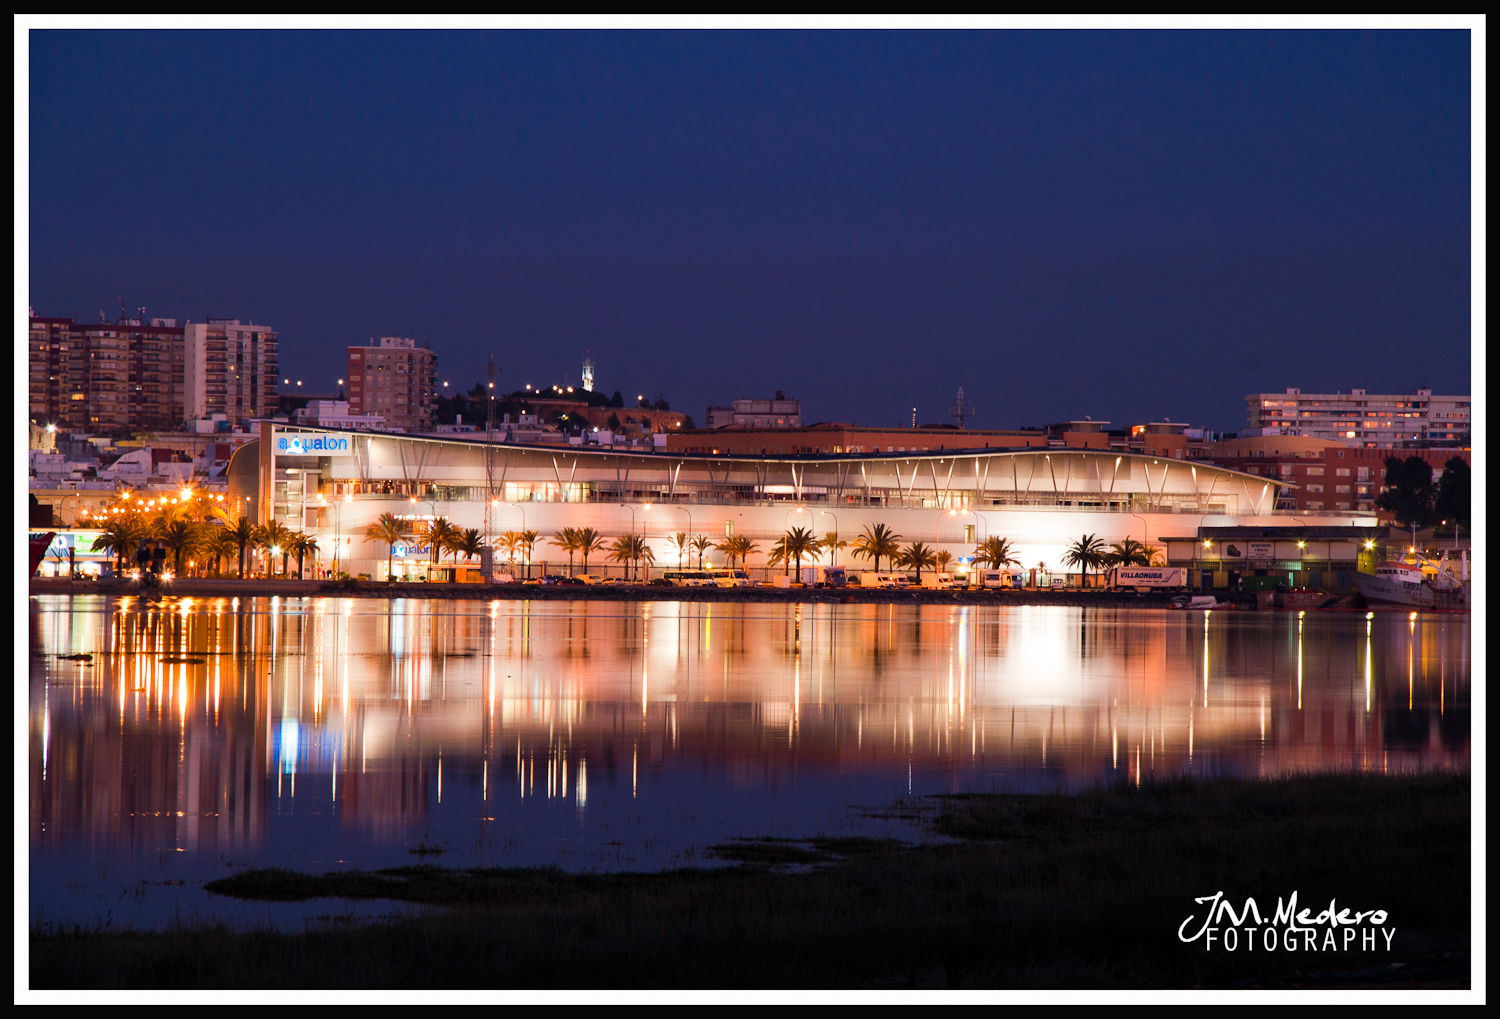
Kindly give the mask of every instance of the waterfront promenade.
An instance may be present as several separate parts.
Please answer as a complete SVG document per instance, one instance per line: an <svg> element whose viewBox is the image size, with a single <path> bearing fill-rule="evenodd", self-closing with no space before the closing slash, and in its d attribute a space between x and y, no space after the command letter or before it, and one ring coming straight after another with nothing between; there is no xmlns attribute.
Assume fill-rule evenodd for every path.
<svg viewBox="0 0 1500 1019"><path fill-rule="evenodd" d="M176 579L157 589L146 590L132 580L119 585L62 578L30 578L30 594L69 594L138 595L216 598L223 597L339 597L504 600L560 600L898 604L1029 605L1166 608L1175 592L1138 592L1097 589L908 589L776 587L696 588L640 584L498 584L250 579ZM1222 593L1220 599L1238 607L1255 608L1253 596L1239 598Z"/></svg>

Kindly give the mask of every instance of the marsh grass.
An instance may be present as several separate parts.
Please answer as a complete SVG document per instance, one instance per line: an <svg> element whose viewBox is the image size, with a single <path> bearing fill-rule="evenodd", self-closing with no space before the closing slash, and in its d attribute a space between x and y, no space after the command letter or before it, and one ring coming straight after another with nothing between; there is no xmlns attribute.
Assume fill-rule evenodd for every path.
<svg viewBox="0 0 1500 1019"><path fill-rule="evenodd" d="M318 876L259 870L212 883L211 891L257 898L388 898L446 908L441 914L295 933L234 933L223 928L165 933L56 932L31 936L33 988L881 988L1468 987L1470 786L1466 775L1419 776L1325 776L1258 782L1184 780L1058 796L943 797L933 827L951 841L918 847L865 839L741 840L725 845L772 854L794 849L820 856L821 865L797 871L759 865L637 874L567 874L554 869L452 869L429 866ZM1333 899L1354 909L1385 909L1396 932L1392 952L1213 952L1179 942L1176 932L1199 898L1217 891L1238 902L1253 895L1264 907L1293 892L1316 911Z"/></svg>

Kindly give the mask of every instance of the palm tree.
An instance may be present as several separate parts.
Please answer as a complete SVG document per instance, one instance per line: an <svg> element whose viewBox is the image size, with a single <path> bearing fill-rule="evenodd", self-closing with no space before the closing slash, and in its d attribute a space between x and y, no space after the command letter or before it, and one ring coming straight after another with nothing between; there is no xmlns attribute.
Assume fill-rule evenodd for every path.
<svg viewBox="0 0 1500 1019"><path fill-rule="evenodd" d="M588 560L590 553L602 550L606 547L604 539L599 533L592 528L582 528L577 531L578 541L578 549L580 553L584 572L588 573Z"/></svg>
<svg viewBox="0 0 1500 1019"><path fill-rule="evenodd" d="M419 532L419 538L430 546L431 565L436 565L441 555L448 550L451 543L462 532L444 517L439 516L425 524Z"/></svg>
<svg viewBox="0 0 1500 1019"><path fill-rule="evenodd" d="M693 538L689 544L692 549L697 552L698 562L698 568L702 570L704 554L710 549L714 547L714 540L705 535L699 534Z"/></svg>
<svg viewBox="0 0 1500 1019"><path fill-rule="evenodd" d="M804 557L811 558L816 556L821 546L821 542L809 529L799 527L788 530L772 547L770 559L771 564L782 563L794 563L800 580L801 574L801 562Z"/></svg>
<svg viewBox="0 0 1500 1019"><path fill-rule="evenodd" d="M450 543L449 547L454 553L456 559L458 555L462 555L467 559L479 558L485 546L482 535L478 529L472 528L459 530L457 537Z"/></svg>
<svg viewBox="0 0 1500 1019"><path fill-rule="evenodd" d="M1015 550L1008 539L997 537L988 537L976 547L974 557L977 562L986 564L996 569L1002 569L1010 564L1018 566L1022 563L1015 554Z"/></svg>
<svg viewBox="0 0 1500 1019"><path fill-rule="evenodd" d="M829 552L829 566L836 565L836 558L838 550L849 546L848 542L840 540L837 531L826 532L821 541L821 547Z"/></svg>
<svg viewBox="0 0 1500 1019"><path fill-rule="evenodd" d="M935 569L939 572L946 572L953 559L952 554L946 550L941 550L936 552L934 557L935 563Z"/></svg>
<svg viewBox="0 0 1500 1019"><path fill-rule="evenodd" d="M880 572L880 562L882 558L892 560L900 554L899 540L901 536L889 529L886 525L877 523L873 525L866 525L865 531L852 542L853 553L857 558L872 558L875 572Z"/></svg>
<svg viewBox="0 0 1500 1019"><path fill-rule="evenodd" d="M366 539L386 544L388 551L388 563L387 580L394 580L393 567L394 545L410 536L412 527L409 522L391 513L384 513L373 523L367 527L364 535Z"/></svg>
<svg viewBox="0 0 1500 1019"><path fill-rule="evenodd" d="M1151 565L1151 548L1128 537L1119 542L1111 545L1104 557L1104 565L1108 567L1125 566L1138 566L1147 567Z"/></svg>
<svg viewBox="0 0 1500 1019"><path fill-rule="evenodd" d="M146 535L145 528L138 519L132 516L121 516L110 520L103 528L101 534L93 543L92 548L96 551L110 551L115 555L117 572L123 572L125 554L134 552Z"/></svg>
<svg viewBox="0 0 1500 1019"><path fill-rule="evenodd" d="M734 535L726 538L714 546L717 550L722 552L729 557L731 569L735 567L746 560L750 554L758 550L758 546L752 539L742 535Z"/></svg>
<svg viewBox="0 0 1500 1019"><path fill-rule="evenodd" d="M226 533L232 536L236 544L238 560L238 576L242 580L245 576L247 552L249 547L254 542L256 531L256 526L247 515L236 518L226 529Z"/></svg>
<svg viewBox="0 0 1500 1019"><path fill-rule="evenodd" d="M273 520L257 527L251 541L267 554L267 575L274 571L274 556L278 553L282 555L282 573L286 573L286 564L290 554L289 547L292 537L292 531L278 521Z"/></svg>
<svg viewBox="0 0 1500 1019"><path fill-rule="evenodd" d="M533 554L534 545L540 538L539 532L532 530L524 530L519 533L517 548L524 550L525 562L525 577L529 579L529 567Z"/></svg>
<svg viewBox="0 0 1500 1019"><path fill-rule="evenodd" d="M691 541L690 536L684 532L677 532L669 540L677 554L679 565L685 566L690 564L690 559L688 555L688 551Z"/></svg>
<svg viewBox="0 0 1500 1019"><path fill-rule="evenodd" d="M1106 548L1102 540L1091 534L1085 534L1079 540L1068 547L1063 556L1063 562L1068 565L1080 567L1082 574L1083 586L1088 587L1087 578L1090 568L1097 569L1102 567L1105 561Z"/></svg>
<svg viewBox="0 0 1500 1019"><path fill-rule="evenodd" d="M183 575L183 564L185 556L200 545L202 538L196 525L184 519L170 519L156 531L156 537L174 557L174 573L179 577Z"/></svg>
<svg viewBox="0 0 1500 1019"><path fill-rule="evenodd" d="M611 559L626 564L626 571L627 580L632 578L631 564L641 562L650 562L654 560L654 554L643 537L631 534L617 538L611 547Z"/></svg>
<svg viewBox="0 0 1500 1019"><path fill-rule="evenodd" d="M224 526L208 525L209 534L205 543L205 550L211 560L214 576L222 575L222 563L225 558L234 557L238 548L238 541L234 533Z"/></svg>
<svg viewBox="0 0 1500 1019"><path fill-rule="evenodd" d="M309 556L315 556L319 548L317 540L312 536L300 531L293 533L291 540L288 547L292 555L296 557L298 565L298 580L303 579L304 573L305 559Z"/></svg>
<svg viewBox="0 0 1500 1019"><path fill-rule="evenodd" d="M580 546L579 528L566 527L554 535L550 542L569 554L569 575L573 575L573 558Z"/></svg>
<svg viewBox="0 0 1500 1019"><path fill-rule="evenodd" d="M922 569L934 567L936 563L935 552L923 542L914 542L898 554L897 560L901 566L914 569L919 583Z"/></svg>

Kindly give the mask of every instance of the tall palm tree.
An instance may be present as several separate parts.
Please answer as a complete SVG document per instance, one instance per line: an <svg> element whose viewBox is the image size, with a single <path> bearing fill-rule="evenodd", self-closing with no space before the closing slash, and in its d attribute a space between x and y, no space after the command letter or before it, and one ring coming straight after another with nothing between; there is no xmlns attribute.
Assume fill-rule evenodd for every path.
<svg viewBox="0 0 1500 1019"><path fill-rule="evenodd" d="M286 573L286 564L290 554L289 547L292 537L291 530L277 520L272 520L266 524L258 526L251 541L267 555L267 574L274 572L274 556L279 553L282 557L282 573Z"/></svg>
<svg viewBox="0 0 1500 1019"><path fill-rule="evenodd" d="M821 542L809 529L799 527L790 529L772 546L770 558L772 565L779 563L794 563L800 579L802 559L815 557L821 547Z"/></svg>
<svg viewBox="0 0 1500 1019"><path fill-rule="evenodd" d="M533 557L534 546L540 537L539 532L532 530L524 530L519 532L518 549L524 550L524 564L525 578L529 578L529 572L530 562Z"/></svg>
<svg viewBox="0 0 1500 1019"><path fill-rule="evenodd" d="M195 550L200 544L202 539L197 526L184 518L166 520L155 533L155 538L163 543L164 547L173 554L173 571L179 577L183 575L184 559L188 553Z"/></svg>
<svg viewBox="0 0 1500 1019"><path fill-rule="evenodd" d="M838 550L849 547L849 542L840 540L837 531L830 531L825 533L820 543L823 550L829 551L829 566L836 565L836 559Z"/></svg>
<svg viewBox="0 0 1500 1019"><path fill-rule="evenodd" d="M631 564L654 561L654 554L642 536L632 535L618 537L611 547L611 559L626 564L626 571L627 580L633 577Z"/></svg>
<svg viewBox="0 0 1500 1019"><path fill-rule="evenodd" d="M603 536L592 528L580 528L578 532L578 550L580 554L584 572L588 573L588 561L590 553L603 550L606 546Z"/></svg>
<svg viewBox="0 0 1500 1019"><path fill-rule="evenodd" d="M573 565L574 557L580 546L579 528L565 527L554 535L550 542L567 553L569 557L569 575L573 575Z"/></svg>
<svg viewBox="0 0 1500 1019"><path fill-rule="evenodd" d="M899 540L901 536L883 524L878 523L873 525L867 525L863 533L854 539L851 546L855 557L873 559L874 572L880 572L880 562L883 557L889 561L900 554Z"/></svg>
<svg viewBox="0 0 1500 1019"><path fill-rule="evenodd" d="M914 542L898 553L897 561L901 566L914 569L919 583L922 569L935 567L936 559L933 549L921 542Z"/></svg>
<svg viewBox="0 0 1500 1019"><path fill-rule="evenodd" d="M208 525L208 536L205 543L205 549L212 565L212 571L215 576L221 576L223 572L222 567L223 560L235 556L238 549L238 542L236 537L226 526Z"/></svg>
<svg viewBox="0 0 1500 1019"><path fill-rule="evenodd" d="M941 573L947 571L953 560L952 554L946 550L940 550L935 553L934 558L935 569Z"/></svg>
<svg viewBox="0 0 1500 1019"><path fill-rule="evenodd" d="M431 565L436 566L442 554L450 550L451 542L462 532L444 517L439 516L421 526L417 537L429 546Z"/></svg>
<svg viewBox="0 0 1500 1019"><path fill-rule="evenodd" d="M717 550L722 552L729 558L731 569L744 562L750 554L758 550L756 542L746 536L740 535L736 535L725 538L714 546Z"/></svg>
<svg viewBox="0 0 1500 1019"><path fill-rule="evenodd" d="M1105 562L1106 546L1102 540L1091 534L1085 534L1079 540L1068 547L1063 556L1063 562L1068 565L1080 567L1082 574L1083 586L1088 587L1087 577L1090 569L1100 569Z"/></svg>
<svg viewBox="0 0 1500 1019"><path fill-rule="evenodd" d="M691 541L690 536L684 532L679 532L671 536L669 540L677 555L679 565L684 566L690 565L690 559L688 552Z"/></svg>
<svg viewBox="0 0 1500 1019"><path fill-rule="evenodd" d="M364 538L385 544L388 550L388 563L387 580L394 580L393 567L394 544L411 536L411 526L409 522L391 513L383 513L375 521L366 527Z"/></svg>
<svg viewBox="0 0 1500 1019"><path fill-rule="evenodd" d="M296 556L298 567L298 580L303 579L305 559L310 555L315 555L318 549L318 542L314 537L298 530L293 534L288 547L292 554Z"/></svg>
<svg viewBox="0 0 1500 1019"><path fill-rule="evenodd" d="M692 549L697 552L698 568L702 570L704 556L707 551L715 546L713 539L705 535L699 534L694 537L689 544Z"/></svg>
<svg viewBox="0 0 1500 1019"><path fill-rule="evenodd" d="M226 531L233 539L237 548L238 566L238 575L241 580L245 576L247 552L249 547L255 539L257 528L248 516L239 516L226 526Z"/></svg>
<svg viewBox="0 0 1500 1019"><path fill-rule="evenodd" d="M1018 566L1022 563L1016 555L1016 551L1008 539L997 537L988 537L976 547L974 557L976 561L990 566L996 569L1002 569L1010 564Z"/></svg>

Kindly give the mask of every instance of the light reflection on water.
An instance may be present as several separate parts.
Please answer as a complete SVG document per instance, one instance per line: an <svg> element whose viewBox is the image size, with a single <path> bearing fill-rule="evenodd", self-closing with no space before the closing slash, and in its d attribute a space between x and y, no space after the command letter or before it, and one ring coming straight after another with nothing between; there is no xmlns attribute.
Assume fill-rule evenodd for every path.
<svg viewBox="0 0 1500 1019"><path fill-rule="evenodd" d="M1031 607L298 599L164 599L32 597L29 749L32 922L143 925L221 918L258 923L346 911L344 906L248 907L202 893L200 882L254 866L318 871L435 862L452 866L556 865L581 870L704 864L706 847L736 836L833 834L920 836L910 819L881 811L905 797L968 791L1034 791L1175 774L1269 776L1308 770L1469 768L1469 616L1258 613Z"/></svg>

